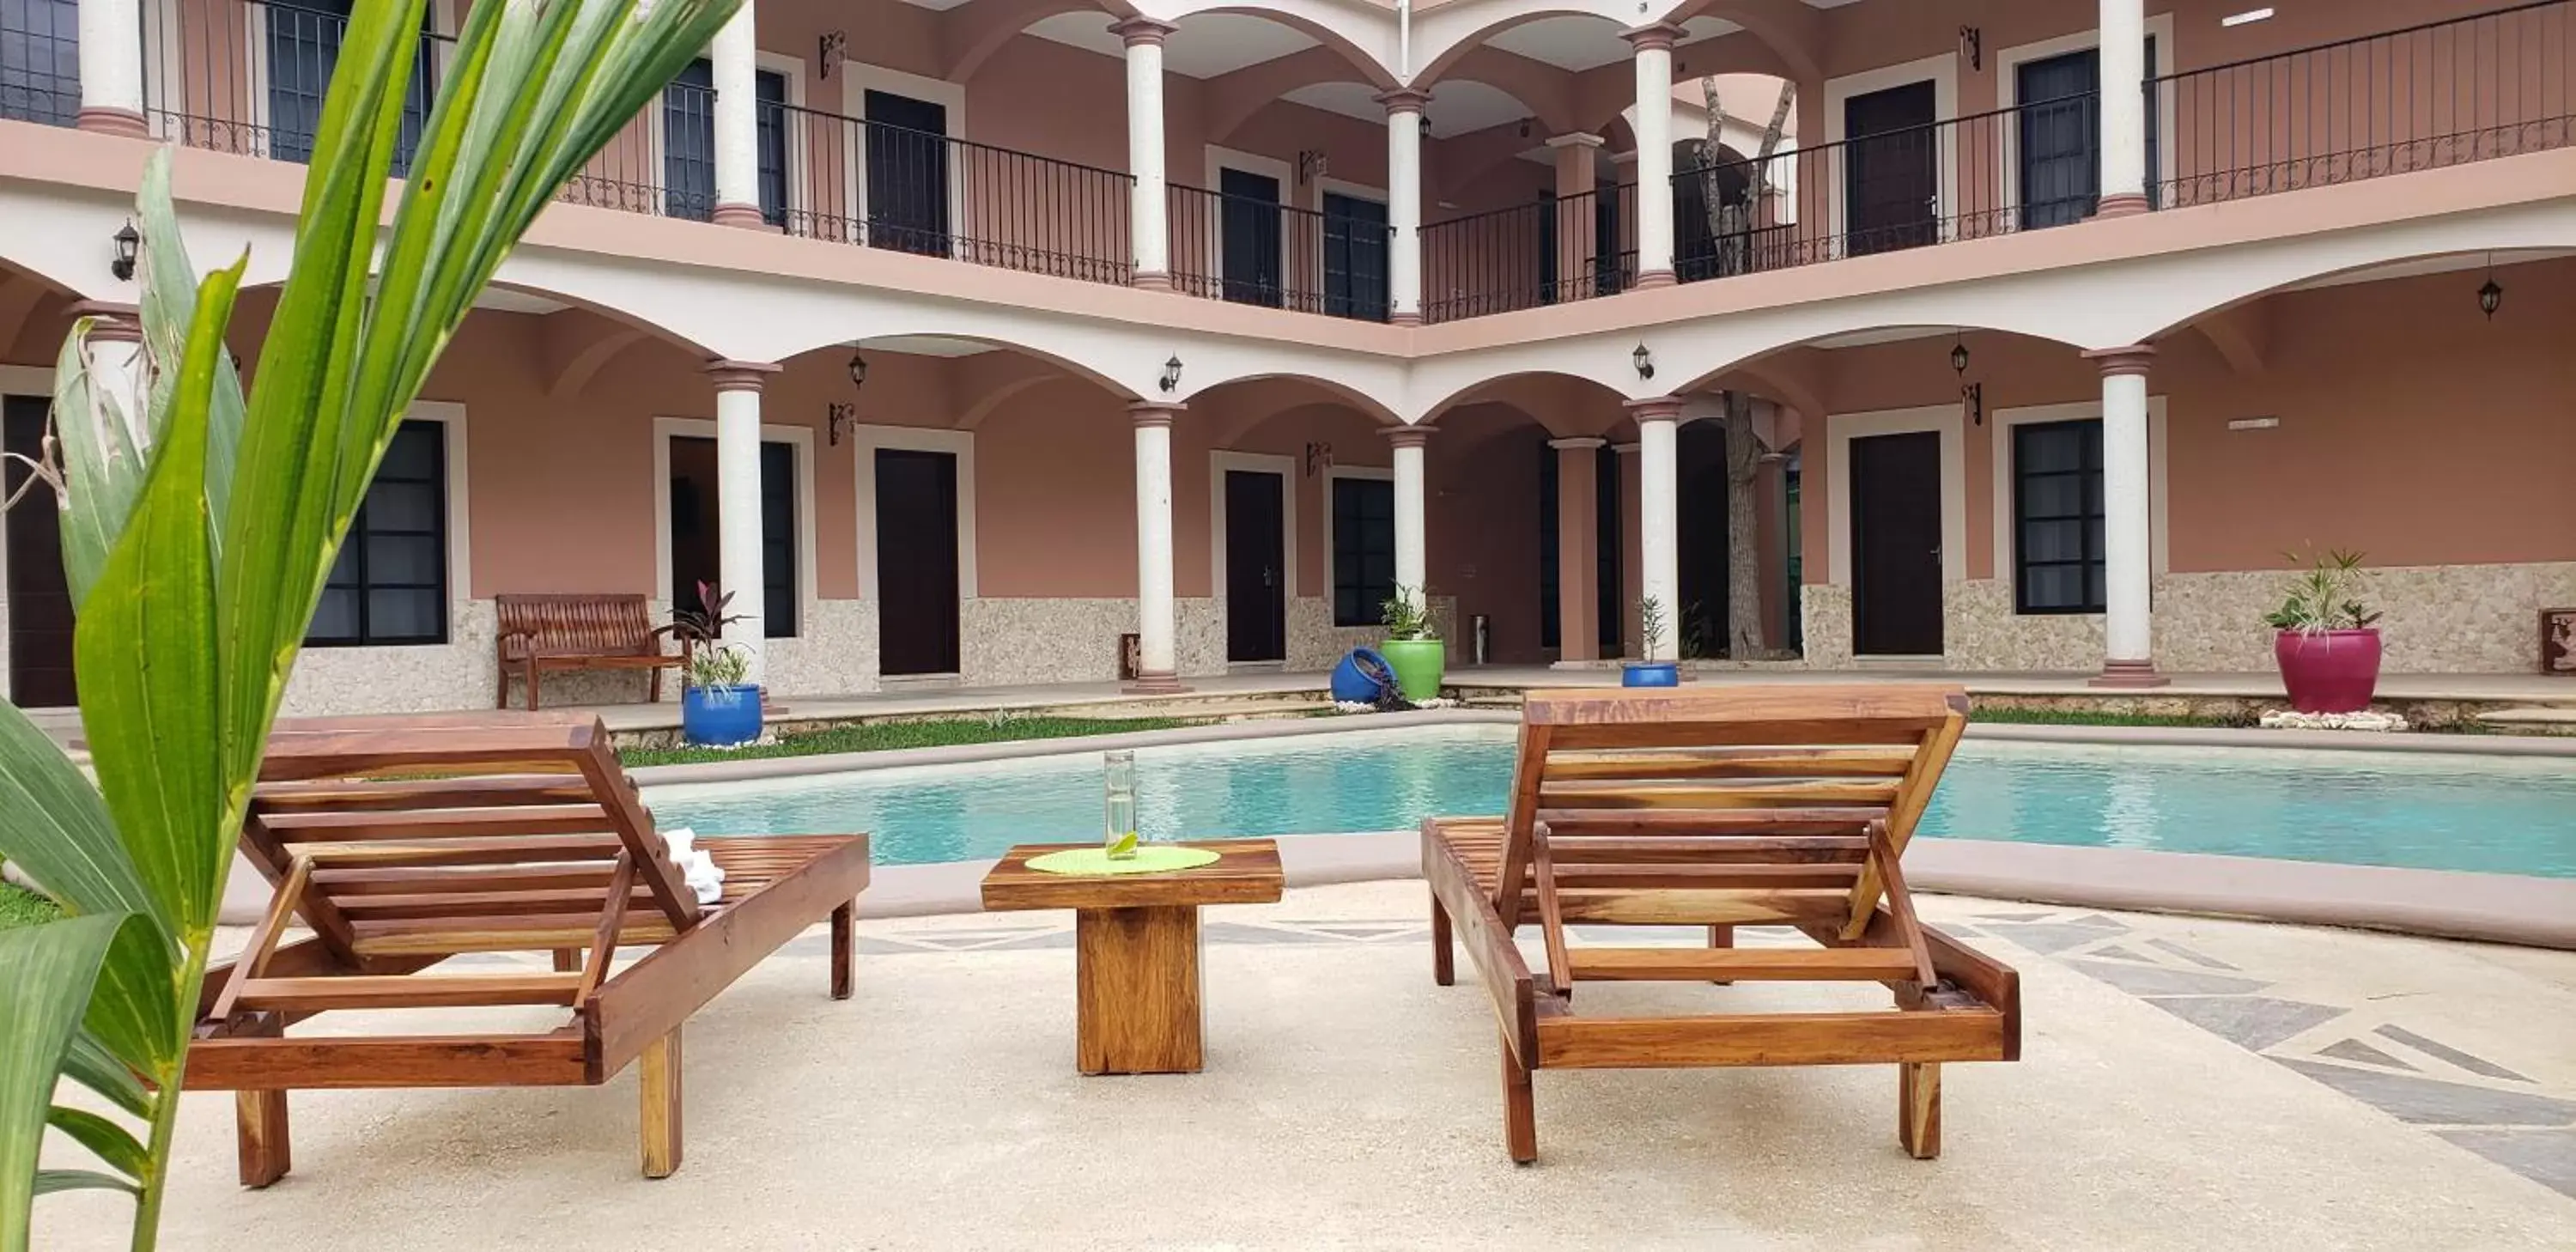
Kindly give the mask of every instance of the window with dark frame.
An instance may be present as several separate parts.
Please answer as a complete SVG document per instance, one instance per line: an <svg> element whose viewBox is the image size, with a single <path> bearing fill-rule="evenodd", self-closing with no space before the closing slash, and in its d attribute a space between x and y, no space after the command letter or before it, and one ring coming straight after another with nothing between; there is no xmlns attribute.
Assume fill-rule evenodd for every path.
<svg viewBox="0 0 2576 1252"><path fill-rule="evenodd" d="M1332 480L1334 626L1341 627L1373 626L1381 621L1381 605L1396 594L1393 483L1385 480L1342 477Z"/></svg>
<svg viewBox="0 0 2576 1252"><path fill-rule="evenodd" d="M2016 612L2023 614L2096 613L2104 611L2106 592L2105 519L2102 422L2097 419L2021 424L2013 429Z"/></svg>
<svg viewBox="0 0 2576 1252"><path fill-rule="evenodd" d="M711 221L717 200L712 75L712 63L702 58L683 68L663 94L664 211L668 216ZM788 198L787 82L784 73L760 68L755 74L755 129L759 207L767 224L784 225Z"/></svg>
<svg viewBox="0 0 2576 1252"><path fill-rule="evenodd" d="M412 418L399 427L367 491L329 575L306 639L308 647L443 644L448 639L447 513L444 423Z"/></svg>

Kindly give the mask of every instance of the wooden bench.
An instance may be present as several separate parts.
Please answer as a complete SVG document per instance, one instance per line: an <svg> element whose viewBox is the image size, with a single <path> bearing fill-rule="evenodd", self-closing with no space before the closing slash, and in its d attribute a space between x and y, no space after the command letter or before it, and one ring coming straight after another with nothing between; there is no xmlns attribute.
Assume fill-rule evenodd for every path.
<svg viewBox="0 0 2576 1252"><path fill-rule="evenodd" d="M524 681L528 711L539 709L542 674L550 670L647 670L650 700L660 701L663 670L682 666L688 651L664 652L663 638L672 628L653 624L647 598L640 594L569 594L504 594L496 597L499 670L496 708L508 708L510 680L514 672Z"/></svg>

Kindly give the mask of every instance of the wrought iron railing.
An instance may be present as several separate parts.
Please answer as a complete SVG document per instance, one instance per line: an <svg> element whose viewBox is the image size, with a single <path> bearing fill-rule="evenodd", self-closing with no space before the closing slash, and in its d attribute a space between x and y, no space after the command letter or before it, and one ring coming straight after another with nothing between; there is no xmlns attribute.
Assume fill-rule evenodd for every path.
<svg viewBox="0 0 2576 1252"><path fill-rule="evenodd" d="M214 0L208 3L143 4L147 119L158 136L187 146L299 162L309 160L320 129L323 102L349 22L346 15L265 0ZM453 50L453 41L424 28L404 94L404 113L394 159L394 173L404 174L425 126L436 83Z"/></svg>
<svg viewBox="0 0 2576 1252"><path fill-rule="evenodd" d="M1172 278L1176 289L1201 297L1381 322L1389 317L1389 267L1394 232L1383 219L1324 212L1282 204L1275 199L1226 194L1174 183L1168 189L1168 219Z"/></svg>
<svg viewBox="0 0 2576 1252"><path fill-rule="evenodd" d="M1636 184L1624 185L1477 213L1424 226L1421 233L1425 322L1442 322L1613 294L1635 285Z"/></svg>
<svg viewBox="0 0 2576 1252"><path fill-rule="evenodd" d="M70 0L0 0L0 118L62 126L74 125L81 105L78 57L77 6Z"/></svg>
<svg viewBox="0 0 2576 1252"><path fill-rule="evenodd" d="M777 217L789 234L1096 282L1124 285L1132 275L1130 225L1133 179L1124 173L816 110L785 106L777 110L788 164L788 200Z"/></svg>
<svg viewBox="0 0 2576 1252"><path fill-rule="evenodd" d="M2148 108L2172 133L2169 156L2149 173L2159 205L2186 205L2238 199L2564 147L2576 142L2576 1L2542 1L2160 77L2148 84Z"/></svg>

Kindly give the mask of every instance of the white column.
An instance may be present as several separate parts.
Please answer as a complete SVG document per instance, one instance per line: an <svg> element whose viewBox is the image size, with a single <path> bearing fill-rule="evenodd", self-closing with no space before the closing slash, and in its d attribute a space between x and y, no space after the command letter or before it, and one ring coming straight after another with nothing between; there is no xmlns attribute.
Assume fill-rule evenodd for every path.
<svg viewBox="0 0 2576 1252"><path fill-rule="evenodd" d="M2162 686L2152 661L2150 468L2147 373L2154 349L2141 345L2088 354L2101 368L2103 395L2103 483L2105 518L2106 609L2106 659L2096 686Z"/></svg>
<svg viewBox="0 0 2576 1252"><path fill-rule="evenodd" d="M715 36L710 46L711 76L714 89L713 120L716 193L714 220L721 224L759 229L767 227L760 212L757 125L757 60L754 27L754 0L742 0L741 6Z"/></svg>
<svg viewBox="0 0 2576 1252"><path fill-rule="evenodd" d="M765 584L761 482L761 387L767 375L777 372L778 365L716 360L706 367L716 391L717 454L720 594L733 595L731 610L742 619L722 628L723 643L744 653L748 660L747 682L757 685L764 681L763 661Z"/></svg>
<svg viewBox="0 0 2576 1252"><path fill-rule="evenodd" d="M1643 640L1648 656L1656 660L1678 660L1678 575L1677 430L1682 404L1676 397L1664 397L1630 402L1628 408L1638 427L1641 601L1651 598L1661 606L1662 626L1653 638Z"/></svg>
<svg viewBox="0 0 2576 1252"><path fill-rule="evenodd" d="M1390 323L1415 326L1421 322L1421 260L1419 242L1421 211L1421 134L1424 108L1430 97L1429 92L1407 88L1383 93L1374 98L1387 109L1389 222L1391 230L1389 265Z"/></svg>
<svg viewBox="0 0 2576 1252"><path fill-rule="evenodd" d="M1633 128L1637 144L1638 287L1673 285L1673 197L1671 183L1672 49L1680 28L1657 23L1624 32L1635 51L1636 116Z"/></svg>
<svg viewBox="0 0 2576 1252"><path fill-rule="evenodd" d="M2098 19L2101 129L2098 215L2120 216L2147 211L2149 205L2145 194L2146 162L2145 32L2142 0L2100 0Z"/></svg>
<svg viewBox="0 0 2576 1252"><path fill-rule="evenodd" d="M1110 28L1124 39L1129 167L1133 178L1131 192L1132 284L1140 288L1171 290L1164 110L1163 43L1175 27L1141 17L1121 21Z"/></svg>
<svg viewBox="0 0 2576 1252"><path fill-rule="evenodd" d="M81 106L76 122L78 129L141 138L149 135L144 115L143 48L140 20L141 0L79 0L77 26Z"/></svg>
<svg viewBox="0 0 2576 1252"><path fill-rule="evenodd" d="M1426 614L1429 610L1425 524L1424 447L1430 433L1429 428L1406 426L1386 431L1392 447L1395 560L1395 580L1399 594L1414 597Z"/></svg>
<svg viewBox="0 0 2576 1252"><path fill-rule="evenodd" d="M1171 468L1171 425L1182 405L1139 401L1129 405L1134 427L1138 558L1139 659L1133 691L1167 693L1183 690L1177 679L1172 473Z"/></svg>

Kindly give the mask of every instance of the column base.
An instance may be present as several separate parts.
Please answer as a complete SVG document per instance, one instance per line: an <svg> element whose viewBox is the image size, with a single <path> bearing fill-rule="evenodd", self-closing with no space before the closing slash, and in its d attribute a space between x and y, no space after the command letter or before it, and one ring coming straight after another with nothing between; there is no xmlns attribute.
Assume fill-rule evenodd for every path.
<svg viewBox="0 0 2576 1252"><path fill-rule="evenodd" d="M1632 289L1649 289L1676 286L1678 281L1675 272L1669 268L1641 271Z"/></svg>
<svg viewBox="0 0 2576 1252"><path fill-rule="evenodd" d="M1176 674L1170 671L1144 671L1122 689L1123 693L1143 695L1168 695L1185 693L1191 690L1179 681Z"/></svg>
<svg viewBox="0 0 2576 1252"><path fill-rule="evenodd" d="M2151 659L2128 660L2112 659L2106 661L2101 672L2089 681L2088 686L2103 689L2149 689L2167 686L2171 680L2157 672Z"/></svg>
<svg viewBox="0 0 2576 1252"><path fill-rule="evenodd" d="M720 226L775 232L779 229L767 222L758 205L728 202L716 204L711 221Z"/></svg>
<svg viewBox="0 0 2576 1252"><path fill-rule="evenodd" d="M1175 291L1176 287L1168 271L1140 270L1132 274L1129 285L1139 289L1166 292Z"/></svg>
<svg viewBox="0 0 2576 1252"><path fill-rule="evenodd" d="M2098 218L2113 218L2139 215L2149 212L2151 207L2147 197L2142 193L2117 193L2100 197L2094 216Z"/></svg>
<svg viewBox="0 0 2576 1252"><path fill-rule="evenodd" d="M79 110L75 123L76 130L141 139L150 138L149 126L143 114L137 111L105 106L85 106Z"/></svg>
<svg viewBox="0 0 2576 1252"><path fill-rule="evenodd" d="M1393 326L1410 327L1419 327L1425 323L1420 311L1398 311L1390 313L1388 323Z"/></svg>

